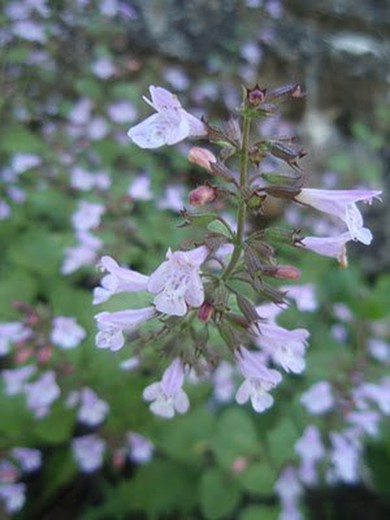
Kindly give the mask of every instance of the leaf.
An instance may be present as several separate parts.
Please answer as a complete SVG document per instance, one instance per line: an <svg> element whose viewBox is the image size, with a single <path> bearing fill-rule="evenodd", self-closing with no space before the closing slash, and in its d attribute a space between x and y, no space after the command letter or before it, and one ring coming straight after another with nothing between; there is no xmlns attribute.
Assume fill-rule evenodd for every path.
<svg viewBox="0 0 390 520"><path fill-rule="evenodd" d="M276 472L265 462L261 463L254 463L249 465L244 471L241 476L240 482L245 490L256 495L263 495L272 494L277 477Z"/></svg>
<svg viewBox="0 0 390 520"><path fill-rule="evenodd" d="M220 220L214 220L207 225L207 229L212 232L218 233L223 235L230 239L233 237L232 233L229 227Z"/></svg>
<svg viewBox="0 0 390 520"><path fill-rule="evenodd" d="M12 126L8 126L7 131L2 133L0 137L1 149L9 154L18 153L34 153L41 154L45 149L44 142L36 136L36 135L25 128L17 125Z"/></svg>
<svg viewBox="0 0 390 520"><path fill-rule="evenodd" d="M238 483L230 476L225 474L220 470L215 468L203 473L200 482L200 503L202 511L207 520L213 520L224 519L230 516L237 507L241 498L241 492Z"/></svg>
<svg viewBox="0 0 390 520"><path fill-rule="evenodd" d="M249 506L240 512L240 515L238 516L238 520L278 520L280 511L279 508L270 506Z"/></svg>
<svg viewBox="0 0 390 520"><path fill-rule="evenodd" d="M36 421L35 426L32 431L32 434L46 443L53 444L57 444L68 441L72 436L75 420L75 411L64 409L63 403L57 402L51 407L51 409L48 416Z"/></svg>
<svg viewBox="0 0 390 520"><path fill-rule="evenodd" d="M21 269L11 267L1 274L0 295L0 299L1 317L2 321L8 319L12 319L16 317L20 318L20 315L16 309L12 308L12 303L16 301L22 301L30 304L34 299L38 291L38 285L37 280L29 273Z"/></svg>
<svg viewBox="0 0 390 520"><path fill-rule="evenodd" d="M202 462L202 456L209 447L210 439L215 431L215 420L212 414L203 408L197 408L196 410L182 417L178 417L172 422L164 424L162 428L162 433L157 441L158 445L163 452L165 452L175 460L186 462L190 462L197 465Z"/></svg>
<svg viewBox="0 0 390 520"><path fill-rule="evenodd" d="M277 467L279 468L285 464L289 459L294 458L294 445L298 438L299 434L291 420L286 418L279 421L279 422L272 430L268 432L267 439L268 450L269 456L273 463L273 467Z"/></svg>
<svg viewBox="0 0 390 520"><path fill-rule="evenodd" d="M256 454L257 456L261 451L261 447L257 437L256 429L250 416L245 410L236 408L229 409L220 417L216 433L211 445L214 452L220 465L225 468L230 468L234 461L239 457Z"/></svg>

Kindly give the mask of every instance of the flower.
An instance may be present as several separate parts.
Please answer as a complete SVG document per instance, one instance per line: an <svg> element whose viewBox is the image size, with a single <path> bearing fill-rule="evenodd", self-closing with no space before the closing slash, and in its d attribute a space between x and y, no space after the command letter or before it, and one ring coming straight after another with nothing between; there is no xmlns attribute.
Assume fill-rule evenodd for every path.
<svg viewBox="0 0 390 520"><path fill-rule="evenodd" d="M330 471L328 477L331 481L340 480L349 484L355 484L359 479L359 462L362 449L362 445L357 439L357 438L347 434L349 433L330 432L330 438L332 447L330 455L331 462L333 466Z"/></svg>
<svg viewBox="0 0 390 520"><path fill-rule="evenodd" d="M76 230L81 231L89 231L90 229L98 227L100 223L101 217L106 210L104 205L96 203L91 203L87 201L80 201L77 209L73 214L71 219L73 225Z"/></svg>
<svg viewBox="0 0 390 520"><path fill-rule="evenodd" d="M77 347L80 343L86 336L86 332L81 326L77 324L76 319L72 317L68 317L58 316L53 319L53 329L51 333L51 341L56 345L63 349L71 349Z"/></svg>
<svg viewBox="0 0 390 520"><path fill-rule="evenodd" d="M154 450L154 447L151 441L150 441L144 436L134 432L127 433L127 440L129 447L129 456L130 460L138 464L145 464L149 462L152 458Z"/></svg>
<svg viewBox="0 0 390 520"><path fill-rule="evenodd" d="M102 422L105 418L109 410L109 407L107 403L101 399L99 399L95 392L89 388L83 388L81 391L80 402L81 400L81 405L79 409L77 417L80 422L87 425L92 426L96 426Z"/></svg>
<svg viewBox="0 0 390 520"><path fill-rule="evenodd" d="M346 223L352 239L367 245L371 243L372 237L371 231L363 226L363 218L356 205L356 202L361 201L371 203L374 198L378 198L382 192L377 190L332 190L310 189L302 189L300 193L294 199L303 204L308 205L320 211L336 216Z"/></svg>
<svg viewBox="0 0 390 520"><path fill-rule="evenodd" d="M172 145L177 143L188 137L195 136L199 137L208 134L205 125L199 120L184 110L175 95L163 88L151 85L149 89L151 97L151 101L145 97L142 98L157 112L139 124L129 129L128 135L132 141L140 147L146 149L157 148L165 144Z"/></svg>
<svg viewBox="0 0 390 520"><path fill-rule="evenodd" d="M250 399L252 406L256 412L262 412L273 405L273 397L267 392L281 382L282 378L281 374L275 370L268 369L264 363L264 356L260 353L254 353L241 346L235 354L238 367L245 379L239 388L236 394L236 400L238 404L243 404Z"/></svg>
<svg viewBox="0 0 390 520"><path fill-rule="evenodd" d="M153 299L157 310L168 315L183 316L186 314L188 305L194 307L200 307L204 300L204 291L201 279L199 273L199 269L201 265L205 260L208 254L208 249L204 245L186 252L181 251L173 252L169 249L166 256L167 260L160 265L151 275L148 284L148 291L158 295Z"/></svg>
<svg viewBox="0 0 390 520"><path fill-rule="evenodd" d="M0 356L8 354L11 343L22 341L26 339L31 335L31 331L20 322L9 322L5 323L0 323Z"/></svg>
<svg viewBox="0 0 390 520"><path fill-rule="evenodd" d="M187 413L189 406L189 402L187 394L183 391L182 386L184 382L184 367L182 361L176 357L165 371L160 382L153 383L145 388L143 392L143 398L147 401L152 401L150 405L150 410L157 415L166 418L171 418L175 416L175 411L181 414Z"/></svg>
<svg viewBox="0 0 390 520"><path fill-rule="evenodd" d="M300 401L311 415L320 415L332 409L334 405L334 400L333 396L331 392L331 384L327 381L320 381L311 386L311 388L302 395Z"/></svg>
<svg viewBox="0 0 390 520"><path fill-rule="evenodd" d="M88 435L77 437L72 441L72 448L74 456L81 470L87 473L91 473L101 467L103 461L103 457L105 449L105 442L95 434Z"/></svg>
<svg viewBox="0 0 390 520"><path fill-rule="evenodd" d="M6 369L2 371L2 377L4 382L6 395L10 396L19 393L23 390L25 383L36 370L36 367L32 365L28 365L17 369Z"/></svg>
<svg viewBox="0 0 390 520"><path fill-rule="evenodd" d="M16 459L23 471L27 472L31 472L36 470L40 468L42 463L42 455L40 451L35 449L28 448L22 447L14 447L11 452L14 459Z"/></svg>
<svg viewBox="0 0 390 520"><path fill-rule="evenodd" d="M295 451L301 458L301 465L299 469L299 474L302 481L308 485L312 485L317 482L316 467L316 463L322 459L325 455L325 449L322 442L319 429L316 426L308 425L303 434L294 445Z"/></svg>
<svg viewBox="0 0 390 520"><path fill-rule="evenodd" d="M155 311L153 307L132 310L132 309L122 311L110 312L104 312L98 313L95 317L99 331L96 337L96 345L100 348L107 348L112 351L116 351L123 347L124 341L123 331L133 329L143 322L154 317Z"/></svg>
<svg viewBox="0 0 390 520"><path fill-rule="evenodd" d="M130 269L120 267L114 259L108 256L103 256L99 264L101 268L109 273L101 279L101 286L94 289L93 304L99 304L108 300L112 295L124 292L137 292L146 290L149 278L148 277Z"/></svg>
<svg viewBox="0 0 390 520"><path fill-rule="evenodd" d="M26 384L24 389L27 399L27 407L32 410L36 418L40 419L47 415L50 409L50 405L60 396L60 389L55 380L55 373L52 371L47 371L38 379L35 382Z"/></svg>
<svg viewBox="0 0 390 520"><path fill-rule="evenodd" d="M307 249L320 255L332 257L336 258L342 267L347 267L348 263L346 251L346 243L351 240L351 236L349 232L347 232L340 235L332 237L306 237L300 241L299 245L300 245Z"/></svg>
<svg viewBox="0 0 390 520"><path fill-rule="evenodd" d="M23 506L25 502L26 496L26 485L23 483L14 483L10 484L0 484L0 497L5 503L5 508L7 512L11 514L16 512L20 510Z"/></svg>

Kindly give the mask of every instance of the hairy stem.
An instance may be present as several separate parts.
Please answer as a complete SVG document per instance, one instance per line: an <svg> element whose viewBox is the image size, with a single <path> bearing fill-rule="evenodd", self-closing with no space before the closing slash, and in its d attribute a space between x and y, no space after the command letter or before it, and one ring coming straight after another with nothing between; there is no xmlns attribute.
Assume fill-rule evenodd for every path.
<svg viewBox="0 0 390 520"><path fill-rule="evenodd" d="M244 236L244 229L246 217L246 204L242 197L239 203L237 214L237 229L233 253L229 263L222 277L223 280L226 280L235 268L240 258L242 249L242 244ZM248 150L251 117L244 117L241 153L239 186L242 188L247 185Z"/></svg>

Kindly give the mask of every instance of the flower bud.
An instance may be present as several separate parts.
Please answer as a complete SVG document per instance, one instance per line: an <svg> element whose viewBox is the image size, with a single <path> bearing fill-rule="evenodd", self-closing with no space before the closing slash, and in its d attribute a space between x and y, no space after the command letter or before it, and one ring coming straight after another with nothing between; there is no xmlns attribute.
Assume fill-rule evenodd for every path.
<svg viewBox="0 0 390 520"><path fill-rule="evenodd" d="M199 320L206 323L210 320L212 315L214 311L214 307L209 303L208 302L204 302L200 307L197 312L197 316Z"/></svg>
<svg viewBox="0 0 390 520"><path fill-rule="evenodd" d="M193 190L189 194L189 201L190 205L197 206L202 206L210 203L214 201L217 197L217 188L209 185L203 185Z"/></svg>
<svg viewBox="0 0 390 520"><path fill-rule="evenodd" d="M208 172L212 173L211 167L211 163L218 162L215 156L212 152L207 149L200 147L192 147L189 152L188 157L189 162L196 164L207 170Z"/></svg>
<svg viewBox="0 0 390 520"><path fill-rule="evenodd" d="M264 102L265 97L266 93L266 89L261 89L257 83L252 89L245 89L247 90L246 95L246 101L248 105L252 107L256 107L260 104Z"/></svg>
<svg viewBox="0 0 390 520"><path fill-rule="evenodd" d="M274 277L279 279L294 280L299 280L301 275L301 271L297 268L293 266L287 265L283 265L281 266L277 266L275 271L273 275Z"/></svg>

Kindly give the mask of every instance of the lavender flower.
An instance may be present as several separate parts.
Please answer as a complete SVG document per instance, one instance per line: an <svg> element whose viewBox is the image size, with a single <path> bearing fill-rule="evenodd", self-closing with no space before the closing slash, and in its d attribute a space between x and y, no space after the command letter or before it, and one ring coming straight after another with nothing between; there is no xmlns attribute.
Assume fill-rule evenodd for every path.
<svg viewBox="0 0 390 520"><path fill-rule="evenodd" d="M142 148L157 148L165 144L172 145L188 137L195 136L203 136L207 134L205 126L202 122L184 110L181 105L176 96L172 94L166 89L151 85L149 89L151 97L151 101L144 97L142 98L158 113L151 116L128 131L128 135L133 142Z"/></svg>
<svg viewBox="0 0 390 520"><path fill-rule="evenodd" d="M32 365L28 365L17 369L7 369L2 371L2 376L5 386L5 391L6 395L10 396L22 392L23 389L26 382L30 377L37 369Z"/></svg>
<svg viewBox="0 0 390 520"><path fill-rule="evenodd" d="M99 331L96 337L96 345L100 348L107 348L114 352L121 349L124 344L124 340L123 331L135 328L143 322L154 317L155 311L153 307L142 308L142 309L118 311L116 312L103 312L96 315L95 318Z"/></svg>
<svg viewBox="0 0 390 520"><path fill-rule="evenodd" d="M42 463L42 455L40 451L35 449L28 448L22 447L14 447L11 452L12 457L18 462L21 468L25 472L32 472L40 468Z"/></svg>
<svg viewBox="0 0 390 520"><path fill-rule="evenodd" d="M332 237L306 237L299 243L305 248L320 255L336 258L343 267L347 267L348 263L346 249L346 243L351 240L351 236L349 232L347 232L340 235Z"/></svg>
<svg viewBox="0 0 390 520"><path fill-rule="evenodd" d="M100 468L103 462L103 457L105 449L105 442L95 434L90 434L73 439L72 444L72 451L80 469L87 474L95 471Z"/></svg>
<svg viewBox="0 0 390 520"><path fill-rule="evenodd" d="M153 383L144 389L143 394L144 400L151 401L150 410L157 415L166 418L173 418L176 412L183 414L187 412L189 408L189 402L187 394L183 391L182 387L184 382L184 368L183 364L179 358L175 358L165 371L160 382Z"/></svg>
<svg viewBox="0 0 390 520"><path fill-rule="evenodd" d="M202 282L199 273L199 268L205 260L208 254L208 250L204 245L195 249L186 252L178 251L173 253L169 249L166 258L168 259L160 265L151 275L148 284L148 291L157 295L154 299L154 304L159 311L165 314L177 316L184 316L187 311L187 305L194 307L198 307L204 302L204 292Z"/></svg>
<svg viewBox="0 0 390 520"><path fill-rule="evenodd" d="M49 412L51 404L60 396L60 389L55 380L55 373L52 371L47 371L38 379L34 383L29 383L24 386L24 390L27 398L27 407L32 410L36 418L40 419L47 415Z"/></svg>
<svg viewBox="0 0 390 520"><path fill-rule="evenodd" d="M267 368L264 362L264 356L260 353L254 353L241 346L236 352L235 355L239 370L245 379L239 388L236 394L236 400L238 404L243 404L250 399L252 406L256 412L260 413L272 406L274 401L272 396L268 392L280 383L282 379L281 374L274 370Z"/></svg>
<svg viewBox="0 0 390 520"><path fill-rule="evenodd" d="M77 417L80 422L89 426L96 426L102 422L108 414L109 408L108 404L97 396L93 390L89 388L85 388L81 390L80 397L80 406Z"/></svg>
<svg viewBox="0 0 390 520"><path fill-rule="evenodd" d="M332 447L330 455L332 466L328 474L328 479L332 482L340 480L349 484L355 484L359 479L359 464L362 447L356 436L348 435L348 432L344 433L330 432L330 436Z"/></svg>
<svg viewBox="0 0 390 520"><path fill-rule="evenodd" d="M63 349L71 349L77 347L86 336L86 332L81 326L77 324L76 319L72 317L68 317L58 316L53 319L53 328L51 334L51 341L56 345Z"/></svg>
<svg viewBox="0 0 390 520"><path fill-rule="evenodd" d="M130 432L127 436L127 440L129 445L129 456L130 460L138 464L145 464L149 462L152 458L154 450L153 444L145 437L139 434L134 432Z"/></svg>
<svg viewBox="0 0 390 520"><path fill-rule="evenodd" d="M0 356L8 355L9 349L11 344L14 343L25 340L31 335L31 331L20 322L9 322L5 323L0 323Z"/></svg>
<svg viewBox="0 0 390 520"><path fill-rule="evenodd" d="M20 510L23 506L25 502L26 496L26 485L23 483L1 484L0 482L0 497L4 502L7 513L11 514L15 513Z"/></svg>
<svg viewBox="0 0 390 520"><path fill-rule="evenodd" d="M363 218L356 205L356 202L361 201L371 203L374 198L378 198L382 192L378 190L332 190L310 189L302 189L300 193L295 198L295 200L323 212L336 216L346 223L352 239L367 245L371 243L372 235L369 229L363 227Z"/></svg>
<svg viewBox="0 0 390 520"><path fill-rule="evenodd" d="M115 260L108 256L102 257L99 266L104 270L110 273L102 278L100 287L95 288L94 292L93 303L95 304L99 304L108 300L112 295L124 292L136 292L145 291L147 288L149 277L132 270L119 266Z"/></svg>
<svg viewBox="0 0 390 520"><path fill-rule="evenodd" d="M334 400L331 389L331 384L327 381L321 381L316 383L307 391L302 395L300 401L304 406L307 410L307 411L313 415L320 415L325 413L332 409L334 405Z"/></svg>
<svg viewBox="0 0 390 520"><path fill-rule="evenodd" d="M72 223L75 229L79 231L88 231L99 226L102 214L105 212L105 208L102 204L92 203L85 201L79 201L78 208L72 216Z"/></svg>
<svg viewBox="0 0 390 520"><path fill-rule="evenodd" d="M317 483L316 466L317 462L324 458L325 454L325 449L321 440L319 429L315 426L309 424L305 430L302 436L295 444L295 450L301 459L301 465L299 471L300 479L307 485L313 485Z"/></svg>
<svg viewBox="0 0 390 520"><path fill-rule="evenodd" d="M77 238L79 242L78 246L66 248L64 261L61 267L61 273L67 275L72 273L77 270L82 266L95 264L98 250L102 247L102 240L85 231L79 231L77 234Z"/></svg>

